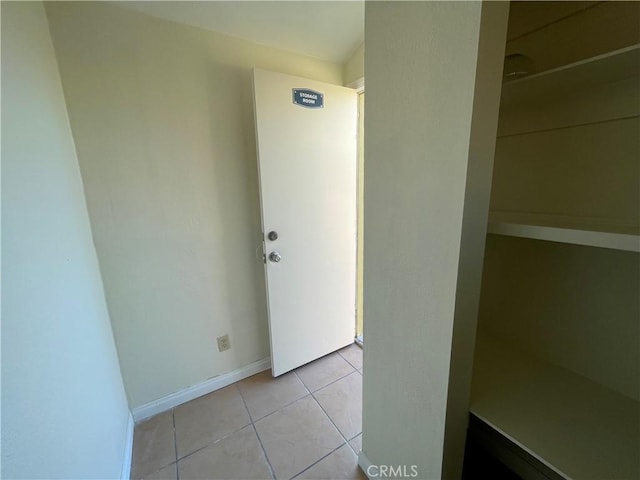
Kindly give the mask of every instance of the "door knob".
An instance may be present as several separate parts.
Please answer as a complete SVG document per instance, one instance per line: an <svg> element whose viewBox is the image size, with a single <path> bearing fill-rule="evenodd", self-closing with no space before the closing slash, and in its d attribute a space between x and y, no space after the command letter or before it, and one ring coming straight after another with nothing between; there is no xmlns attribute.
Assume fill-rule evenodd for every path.
<svg viewBox="0 0 640 480"><path fill-rule="evenodd" d="M274 251L269 254L269 260L272 262L276 263L280 262L282 258L280 254L279 253Z"/></svg>

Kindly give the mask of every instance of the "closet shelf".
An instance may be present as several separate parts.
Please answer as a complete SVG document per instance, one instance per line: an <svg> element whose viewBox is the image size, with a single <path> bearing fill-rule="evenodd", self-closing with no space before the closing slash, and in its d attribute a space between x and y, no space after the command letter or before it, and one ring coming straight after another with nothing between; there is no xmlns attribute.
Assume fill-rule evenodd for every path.
<svg viewBox="0 0 640 480"><path fill-rule="evenodd" d="M502 235L565 243L636 252L640 252L640 239L638 226L617 223L599 219L511 212L503 212L493 211L489 215L488 233Z"/></svg>
<svg viewBox="0 0 640 480"><path fill-rule="evenodd" d="M640 407L639 402L608 389L568 370L543 361L524 353L512 351L490 337L478 335L471 402L471 413L547 466L563 477L577 479L640 478L637 456L640 437L638 427L640 420Z"/></svg>
<svg viewBox="0 0 640 480"><path fill-rule="evenodd" d="M640 76L640 43L631 46L607 53L515 80L505 82L502 89L501 102L502 107L529 102L536 102L543 98L549 98L571 94L574 90L595 85L609 83Z"/></svg>

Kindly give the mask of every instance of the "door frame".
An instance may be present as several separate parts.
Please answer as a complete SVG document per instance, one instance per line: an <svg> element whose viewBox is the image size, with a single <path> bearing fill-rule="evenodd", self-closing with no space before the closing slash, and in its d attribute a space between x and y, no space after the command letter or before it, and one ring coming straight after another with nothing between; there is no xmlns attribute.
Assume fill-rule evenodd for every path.
<svg viewBox="0 0 640 480"><path fill-rule="evenodd" d="M357 220L356 239L357 248L356 257L356 295L355 318L356 325L355 332L355 341L358 345L363 346L364 338L363 334L364 322L363 299L363 263L364 257L363 253L364 245L364 103L365 83L364 76L348 85L348 87L354 89L358 95L358 137L357 170L356 178L357 184L357 194L356 216Z"/></svg>

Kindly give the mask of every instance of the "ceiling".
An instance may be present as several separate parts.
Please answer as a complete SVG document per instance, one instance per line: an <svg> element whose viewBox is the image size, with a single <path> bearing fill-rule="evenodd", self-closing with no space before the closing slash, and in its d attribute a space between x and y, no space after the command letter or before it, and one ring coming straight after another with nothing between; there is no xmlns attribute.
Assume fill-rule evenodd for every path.
<svg viewBox="0 0 640 480"><path fill-rule="evenodd" d="M120 6L157 17L183 23L251 41L260 44L341 64L345 63L364 40L364 0L356 1L235 1L132 1L117 2Z"/></svg>

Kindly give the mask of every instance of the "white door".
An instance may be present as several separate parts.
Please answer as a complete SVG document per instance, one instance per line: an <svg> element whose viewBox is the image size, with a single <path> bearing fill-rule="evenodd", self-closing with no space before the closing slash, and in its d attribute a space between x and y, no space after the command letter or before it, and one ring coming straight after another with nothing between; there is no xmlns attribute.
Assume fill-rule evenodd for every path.
<svg viewBox="0 0 640 480"><path fill-rule="evenodd" d="M297 77L255 69L254 74L254 98L263 231L266 259L265 263L271 349L272 374L277 376L353 342L355 330L356 244L357 96L354 90Z"/></svg>

